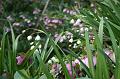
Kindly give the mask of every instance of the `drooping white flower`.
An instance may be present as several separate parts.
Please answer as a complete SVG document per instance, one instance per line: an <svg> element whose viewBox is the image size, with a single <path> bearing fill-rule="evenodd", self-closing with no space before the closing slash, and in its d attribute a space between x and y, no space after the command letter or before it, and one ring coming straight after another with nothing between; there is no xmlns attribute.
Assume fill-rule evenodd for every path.
<svg viewBox="0 0 120 79"><path fill-rule="evenodd" d="M26 31L27 30L23 30L22 33L25 33Z"/></svg>
<svg viewBox="0 0 120 79"><path fill-rule="evenodd" d="M92 27L88 27L91 29L92 29Z"/></svg>
<svg viewBox="0 0 120 79"><path fill-rule="evenodd" d="M72 37L69 41L71 44L73 41Z"/></svg>
<svg viewBox="0 0 120 79"><path fill-rule="evenodd" d="M34 52L34 54L36 54L40 52L37 48Z"/></svg>
<svg viewBox="0 0 120 79"><path fill-rule="evenodd" d="M79 40L77 40L77 44L80 44L82 42Z"/></svg>
<svg viewBox="0 0 120 79"><path fill-rule="evenodd" d="M70 22L70 24L74 24L75 22L73 18Z"/></svg>
<svg viewBox="0 0 120 79"><path fill-rule="evenodd" d="M80 61L77 59L75 59L74 63L75 61L75 64L80 64Z"/></svg>
<svg viewBox="0 0 120 79"><path fill-rule="evenodd" d="M32 20L27 20L27 23L30 23L31 21Z"/></svg>
<svg viewBox="0 0 120 79"><path fill-rule="evenodd" d="M82 21L79 19L77 19L76 23L80 23Z"/></svg>
<svg viewBox="0 0 120 79"><path fill-rule="evenodd" d="M31 40L32 38L31 34L30 36L27 37L28 40Z"/></svg>
<svg viewBox="0 0 120 79"><path fill-rule="evenodd" d="M48 64L52 64L52 61L50 60L49 59Z"/></svg>
<svg viewBox="0 0 120 79"><path fill-rule="evenodd" d="M16 22L12 24L14 25L12 26L19 26L21 24L17 22Z"/></svg>
<svg viewBox="0 0 120 79"><path fill-rule="evenodd" d="M52 56L51 60L56 63L59 63L59 60L57 58L53 57Z"/></svg>
<svg viewBox="0 0 120 79"><path fill-rule="evenodd" d="M31 42L30 45L33 45L34 43L35 42Z"/></svg>
<svg viewBox="0 0 120 79"><path fill-rule="evenodd" d="M90 30L86 27L85 30L86 31Z"/></svg>
<svg viewBox="0 0 120 79"><path fill-rule="evenodd" d="M42 45L40 44L38 48L40 48L41 50Z"/></svg>
<svg viewBox="0 0 120 79"><path fill-rule="evenodd" d="M73 48L77 48L78 47L76 43L73 45Z"/></svg>
<svg viewBox="0 0 120 79"><path fill-rule="evenodd" d="M53 61L57 58L54 57L52 57L51 60Z"/></svg>
<svg viewBox="0 0 120 79"><path fill-rule="evenodd" d="M37 35L35 39L35 40L39 41L41 39L39 35Z"/></svg>
<svg viewBox="0 0 120 79"><path fill-rule="evenodd" d="M31 46L30 50L34 49L35 46Z"/></svg>

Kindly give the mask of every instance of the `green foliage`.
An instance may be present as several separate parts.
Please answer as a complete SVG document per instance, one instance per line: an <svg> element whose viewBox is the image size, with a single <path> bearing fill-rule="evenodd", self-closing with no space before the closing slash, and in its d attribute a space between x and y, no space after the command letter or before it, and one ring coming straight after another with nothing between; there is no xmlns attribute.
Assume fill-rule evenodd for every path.
<svg viewBox="0 0 120 79"><path fill-rule="evenodd" d="M15 0L3 0L3 8L4 6L3 13L4 13L0 20L3 21L2 25L11 30L9 31L5 29L2 35L1 43L0 48L0 78L15 79L60 79L58 78L65 79L69 79L73 78L80 79L111 79L111 75L115 79L120 79L120 52L119 54L120 48L120 16L120 0L100 0L98 1L68 0L20 0L22 1ZM107 48L111 50L110 54L106 53L105 48ZM28 35L31 36L30 40L26 40ZM59 23L62 18L63 23L59 24ZM54 62L55 58L60 62ZM73 11L76 15L71 15ZM111 55L115 55L116 56L112 58ZM73 23L69 23L72 19ZM21 46L25 46L25 50ZM94 61L93 57L97 58ZM37 35L39 39L36 40ZM45 24L45 20L47 23L49 24ZM79 24L76 27L75 24ZM91 2L92 6L89 5ZM91 32L92 34L92 40L91 37ZM27 44L24 43L27 42Z"/></svg>

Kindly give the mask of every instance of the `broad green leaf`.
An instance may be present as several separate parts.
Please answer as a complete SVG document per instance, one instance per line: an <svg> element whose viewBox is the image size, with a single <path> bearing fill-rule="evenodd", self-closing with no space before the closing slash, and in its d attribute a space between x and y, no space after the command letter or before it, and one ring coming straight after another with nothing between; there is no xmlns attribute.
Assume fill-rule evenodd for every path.
<svg viewBox="0 0 120 79"><path fill-rule="evenodd" d="M22 70L16 71L16 73L14 75L14 79L30 79L29 75L27 73L23 68Z"/></svg>

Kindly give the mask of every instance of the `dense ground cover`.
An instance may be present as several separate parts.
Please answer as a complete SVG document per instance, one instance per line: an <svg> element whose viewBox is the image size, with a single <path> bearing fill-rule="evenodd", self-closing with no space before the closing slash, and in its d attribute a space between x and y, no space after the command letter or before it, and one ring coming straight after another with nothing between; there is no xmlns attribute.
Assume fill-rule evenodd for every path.
<svg viewBox="0 0 120 79"><path fill-rule="evenodd" d="M0 48L0 78L3 79L120 79L120 53L119 55L120 49L120 21L120 0L19 0L0 0L0 39L1 43Z"/></svg>

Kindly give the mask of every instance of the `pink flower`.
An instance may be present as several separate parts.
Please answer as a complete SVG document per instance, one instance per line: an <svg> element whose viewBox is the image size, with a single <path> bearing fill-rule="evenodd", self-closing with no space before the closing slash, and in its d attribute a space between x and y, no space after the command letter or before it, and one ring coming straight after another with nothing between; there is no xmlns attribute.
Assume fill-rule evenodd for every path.
<svg viewBox="0 0 120 79"><path fill-rule="evenodd" d="M66 64L66 67L70 76L72 77L72 72L71 65L70 64Z"/></svg>
<svg viewBox="0 0 120 79"><path fill-rule="evenodd" d="M25 56L23 55L18 56L16 57L17 63L17 65L21 65L25 58Z"/></svg>
<svg viewBox="0 0 120 79"><path fill-rule="evenodd" d="M89 57L85 56L81 59L84 64L88 67L89 67L88 58ZM96 65L96 56L93 56L93 64Z"/></svg>
<svg viewBox="0 0 120 79"><path fill-rule="evenodd" d="M115 55L111 50L107 49L105 49L104 52L105 52L107 56L109 56L111 60L115 62Z"/></svg>

